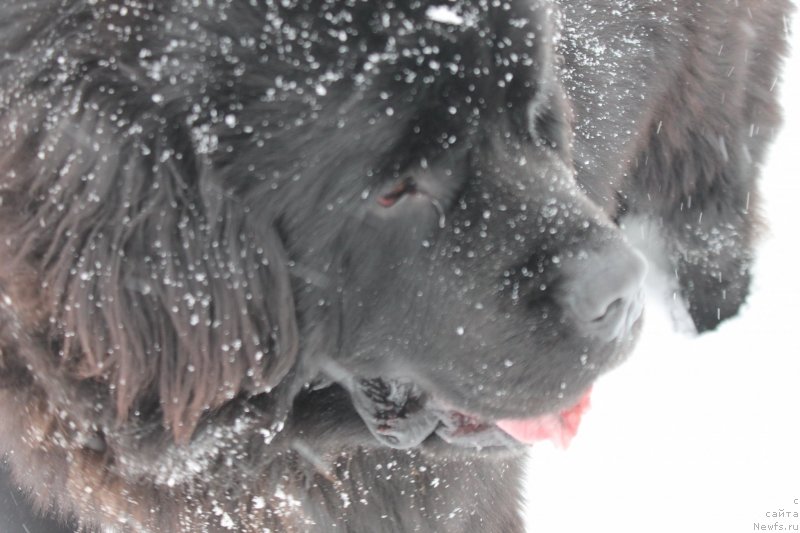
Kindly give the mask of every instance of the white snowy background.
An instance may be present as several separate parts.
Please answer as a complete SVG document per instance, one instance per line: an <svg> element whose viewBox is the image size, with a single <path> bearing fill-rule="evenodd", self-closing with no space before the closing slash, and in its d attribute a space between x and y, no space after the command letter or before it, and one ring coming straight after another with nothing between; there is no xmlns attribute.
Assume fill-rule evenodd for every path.
<svg viewBox="0 0 800 533"><path fill-rule="evenodd" d="M770 224L758 251L751 296L738 317L725 323L715 332L694 338L675 331L666 299L651 288L645 326L639 345L629 362L602 379L593 392L593 405L570 449L564 453L544 443L533 448L529 466L526 515L529 531L540 533L578 533L582 532L647 533L753 532L755 524L783 525L783 531L800 529L800 519L767 517L767 513L800 512L800 506L794 503L800 496L800 258L800 24L794 23L793 55L787 62L781 92L786 121L762 173L763 213Z"/></svg>

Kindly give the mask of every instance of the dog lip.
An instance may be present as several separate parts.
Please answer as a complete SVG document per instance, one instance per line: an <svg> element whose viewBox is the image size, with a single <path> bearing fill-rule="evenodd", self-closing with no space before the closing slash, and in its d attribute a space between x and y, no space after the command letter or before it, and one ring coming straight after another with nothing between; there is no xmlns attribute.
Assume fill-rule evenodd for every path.
<svg viewBox="0 0 800 533"><path fill-rule="evenodd" d="M350 395L354 406L376 439L389 447L401 449L416 447L434 434L451 445L472 448L516 448L544 440L550 440L559 447L566 448L577 432L583 412L588 408L590 391L586 391L576 401L535 416L523 418L503 418L470 412L451 402L429 395L411 380L399 379L369 378L354 380Z"/></svg>

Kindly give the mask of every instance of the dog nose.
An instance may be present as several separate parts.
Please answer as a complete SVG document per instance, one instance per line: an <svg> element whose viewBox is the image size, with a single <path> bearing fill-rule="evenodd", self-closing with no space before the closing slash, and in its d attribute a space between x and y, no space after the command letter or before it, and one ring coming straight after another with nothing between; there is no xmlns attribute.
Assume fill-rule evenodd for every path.
<svg viewBox="0 0 800 533"><path fill-rule="evenodd" d="M646 261L640 253L620 243L605 248L599 251L579 254L563 265L565 279L562 303L572 315L577 325L587 335L606 341L619 338L628 332L641 315L643 310L643 284L647 269Z"/></svg>

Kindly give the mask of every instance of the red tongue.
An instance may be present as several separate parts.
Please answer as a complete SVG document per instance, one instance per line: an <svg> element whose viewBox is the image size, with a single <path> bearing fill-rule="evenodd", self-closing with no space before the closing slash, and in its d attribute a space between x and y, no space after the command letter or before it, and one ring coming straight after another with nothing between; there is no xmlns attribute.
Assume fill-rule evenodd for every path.
<svg viewBox="0 0 800 533"><path fill-rule="evenodd" d="M555 414L545 415L532 419L509 419L496 422L498 427L522 443L531 444L537 441L548 439L561 448L566 448L577 432L583 413L590 407L590 392L587 392L574 406Z"/></svg>

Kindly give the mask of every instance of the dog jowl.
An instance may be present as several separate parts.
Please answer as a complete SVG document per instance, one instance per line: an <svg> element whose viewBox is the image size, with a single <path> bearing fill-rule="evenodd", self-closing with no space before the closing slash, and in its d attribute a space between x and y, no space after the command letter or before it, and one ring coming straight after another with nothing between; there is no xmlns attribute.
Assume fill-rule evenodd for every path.
<svg viewBox="0 0 800 533"><path fill-rule="evenodd" d="M691 316L701 332L734 314L746 296L757 199L756 172L778 119L773 87L783 49L784 1L706 7L683 2L530 0L433 2L340 0L226 2L33 0L2 7L0 79L0 381L4 488L66 524L126 531L519 531L520 464L527 445L543 438L566 444L574 436L594 380L628 356L643 322L641 287L647 266L617 228L629 215L647 219L657 228ZM37 526L15 510L8 529Z"/></svg>

